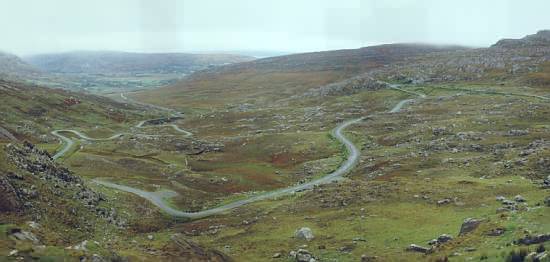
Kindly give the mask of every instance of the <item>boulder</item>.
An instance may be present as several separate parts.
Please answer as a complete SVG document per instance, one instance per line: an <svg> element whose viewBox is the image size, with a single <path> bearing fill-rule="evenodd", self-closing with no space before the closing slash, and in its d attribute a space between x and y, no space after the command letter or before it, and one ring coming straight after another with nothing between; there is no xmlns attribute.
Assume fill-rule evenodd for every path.
<svg viewBox="0 0 550 262"><path fill-rule="evenodd" d="M307 227L303 227L301 228L295 232L294 236L298 239L307 240L307 241L311 241L314 237L313 233L311 229Z"/></svg>
<svg viewBox="0 0 550 262"><path fill-rule="evenodd" d="M89 241L85 240L80 243L74 246L73 249L78 250L85 251L89 250L87 248L88 242Z"/></svg>
<svg viewBox="0 0 550 262"><path fill-rule="evenodd" d="M524 238L519 239L516 241L514 241L518 244L526 245L537 244L545 242L550 241L550 233L546 234L532 235L525 236Z"/></svg>
<svg viewBox="0 0 550 262"><path fill-rule="evenodd" d="M496 199L496 201L502 202L506 200L507 199L503 196L497 196Z"/></svg>
<svg viewBox="0 0 550 262"><path fill-rule="evenodd" d="M293 259L297 262L315 262L316 260L312 254L307 250L303 249L299 249L298 251L291 251L290 254L291 258L295 258Z"/></svg>
<svg viewBox="0 0 550 262"><path fill-rule="evenodd" d="M443 244L441 243L445 243L452 240L454 238L450 235L446 234L444 234L440 235L437 239L437 242Z"/></svg>
<svg viewBox="0 0 550 262"><path fill-rule="evenodd" d="M9 231L9 236L14 239L16 240L23 241L30 241L34 244L39 244L40 242L38 238L32 233L27 231L24 231L18 228L14 228Z"/></svg>
<svg viewBox="0 0 550 262"><path fill-rule="evenodd" d="M482 221L477 219L472 218L469 218L465 219L461 226L461 228L459 234L460 236L464 235L473 231L479 226Z"/></svg>
<svg viewBox="0 0 550 262"><path fill-rule="evenodd" d="M505 230L504 228L496 228L489 230L486 234L486 235L491 236L500 236L504 234Z"/></svg>
<svg viewBox="0 0 550 262"><path fill-rule="evenodd" d="M519 203L526 202L526 200L523 196L519 195L517 195L514 197L514 201L518 202Z"/></svg>
<svg viewBox="0 0 550 262"><path fill-rule="evenodd" d="M434 246L439 245L450 241L454 238L453 237L447 234L443 234L438 237L438 238L430 240L428 243L428 245Z"/></svg>
<svg viewBox="0 0 550 262"><path fill-rule="evenodd" d="M367 254L364 254L361 256L361 260L359 261L364 262L371 262L376 261L376 257L372 256L368 256Z"/></svg>

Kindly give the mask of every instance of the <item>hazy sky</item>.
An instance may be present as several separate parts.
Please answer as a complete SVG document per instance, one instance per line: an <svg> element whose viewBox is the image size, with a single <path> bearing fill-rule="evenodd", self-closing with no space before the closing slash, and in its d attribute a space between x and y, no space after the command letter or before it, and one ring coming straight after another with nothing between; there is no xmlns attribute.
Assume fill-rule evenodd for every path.
<svg viewBox="0 0 550 262"><path fill-rule="evenodd" d="M266 51L298 52L358 47L384 43L406 42L449 43L473 46L487 46L502 38L517 38L544 29L550 29L550 0L224 0L0 0L0 33L0 50L22 54L79 50L118 50L148 52L166 52L170 51L199 52L247 50Z"/></svg>

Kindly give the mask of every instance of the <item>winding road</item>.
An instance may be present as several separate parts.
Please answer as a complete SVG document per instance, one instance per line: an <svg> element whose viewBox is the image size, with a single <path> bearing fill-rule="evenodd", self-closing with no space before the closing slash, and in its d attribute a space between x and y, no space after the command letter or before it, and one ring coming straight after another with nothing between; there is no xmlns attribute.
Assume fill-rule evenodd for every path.
<svg viewBox="0 0 550 262"><path fill-rule="evenodd" d="M196 212L187 212L175 209L167 204L165 198L173 197L176 193L172 191L150 192L131 187L97 179L91 181L95 183L107 187L135 194L149 201L171 216L189 219L198 219L225 212L237 207L266 199L270 199L289 194L313 188L314 186L329 183L336 181L353 169L359 160L360 152L354 144L347 138L342 133L346 128L367 118L363 117L344 122L340 124L332 131L332 135L341 143L344 145L348 154L348 158L342 163L340 167L333 172L322 177L305 183L269 192L233 202L214 208ZM56 159L66 154L74 144L73 140L60 134L60 132L67 132L72 133L82 139L93 141L103 141L115 139L129 133L119 133L106 138L91 138L84 134L78 131L70 129L53 131L52 134L58 137L66 145L52 157ZM173 116L181 116L181 113L177 112L172 109L146 104L132 100L121 94L121 98L134 103L147 106L165 111L171 112ZM427 98L424 94L401 88L401 85L395 84L389 84L389 88L423 98ZM395 105L388 113L398 113L407 104L416 100L414 99L404 99ZM171 127L178 132L182 133L186 136L192 136L192 133L180 128L174 124L158 125ZM548 100L549 98L541 96L521 94L517 96L526 96ZM145 120L138 123L135 128L144 128L145 123L152 120ZM513 95L518 95L511 93L503 93L489 92L492 94ZM480 90L466 90L482 93L485 93Z"/></svg>
<svg viewBox="0 0 550 262"><path fill-rule="evenodd" d="M96 179L93 182L100 185L134 194L146 199L159 208L171 216L189 219L193 220L207 217L213 215L223 213L240 206L263 200L270 199L305 190L310 189L317 185L326 184L341 179L343 175L347 174L354 168L358 161L360 156L360 152L354 144L347 138L343 135L343 131L348 127L365 119L364 117L344 122L340 124L332 131L332 135L341 143L344 145L348 154L348 158L342 163L340 167L333 172L322 177L305 183L269 192L259 195L250 197L242 200L238 200L218 207L196 212L188 212L175 209L169 205L165 200L166 196L157 192L150 192L127 186L113 183L107 181ZM389 113L396 113L400 111L404 105L415 99L406 99L401 101L390 110ZM410 91L406 91L399 88L394 88L400 91L407 93L411 93L424 98L424 94L417 93Z"/></svg>
<svg viewBox="0 0 550 262"><path fill-rule="evenodd" d="M59 138L61 142L65 144L62 149L55 153L53 157L54 160L58 159L68 153L71 147L73 147L75 143L72 139L61 134L62 133L72 133L82 139L90 141L106 141L113 140L128 134L132 134L127 132L121 133L117 133L109 137L105 138L92 138L81 132L76 130L70 129L64 129L62 130L56 130L51 132L51 134ZM160 127L165 126L172 127L176 131L184 134L184 137L191 137L193 134L190 132L181 128L174 124L163 124L161 125L150 125ZM178 117L182 115L182 114L171 109L160 107L153 107L164 111L168 111L172 113L171 116L174 117ZM150 126L144 126L148 121L157 120L159 119L150 119L148 120L144 120L135 125L135 128L146 128ZM134 101L127 98L121 93L121 97L125 99L134 103Z"/></svg>

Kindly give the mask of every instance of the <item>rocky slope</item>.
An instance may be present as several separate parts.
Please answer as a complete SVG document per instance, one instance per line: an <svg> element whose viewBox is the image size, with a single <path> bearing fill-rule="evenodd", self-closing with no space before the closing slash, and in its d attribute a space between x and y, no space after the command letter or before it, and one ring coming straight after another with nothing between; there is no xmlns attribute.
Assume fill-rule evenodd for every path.
<svg viewBox="0 0 550 262"><path fill-rule="evenodd" d="M49 135L53 127L72 127L76 125L82 125L95 126L101 122L104 126L123 126L127 123L133 123L139 116L140 112L137 107L131 105L119 103L103 97L72 92L59 89L51 89L33 85L10 81L0 79L0 140L27 139L33 141L50 141L54 138ZM90 123L90 119L96 120Z"/></svg>
<svg viewBox="0 0 550 262"><path fill-rule="evenodd" d="M548 75L550 71L549 65L550 59L550 31L544 30L521 39L509 39L501 40L491 47L468 50L461 50L433 53L409 58L382 68L378 68L339 82L314 88L306 92L304 96L347 94L365 89L373 89L387 87L379 82L384 81L403 84L414 84L462 82L473 82L484 83L504 82L542 86L547 86L550 82Z"/></svg>
<svg viewBox="0 0 550 262"><path fill-rule="evenodd" d="M116 201L91 188L88 182L79 177L68 169L56 163L47 152L39 149L31 143L26 142L22 144L9 144L1 150L0 181L0 192L3 196L0 200L0 256L17 259L50 258L69 260L76 259L98 261L125 261L129 259L120 253L133 248L119 238L134 238L126 232L134 230L135 220L128 212L122 212L116 206ZM177 258L182 261L232 261L229 257L218 251L204 248L175 233L164 244L162 250L153 252L155 259ZM110 238L109 243L102 243L99 237ZM134 254L139 254L147 250L136 249ZM146 252L152 252L150 248Z"/></svg>

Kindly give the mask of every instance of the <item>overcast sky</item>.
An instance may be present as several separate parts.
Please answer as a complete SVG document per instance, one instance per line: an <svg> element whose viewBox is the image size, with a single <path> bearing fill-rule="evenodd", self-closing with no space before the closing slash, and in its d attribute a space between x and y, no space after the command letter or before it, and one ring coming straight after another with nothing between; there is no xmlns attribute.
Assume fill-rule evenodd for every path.
<svg viewBox="0 0 550 262"><path fill-rule="evenodd" d="M16 0L0 0L0 49L21 55L33 53L55 52L77 50L114 50L148 52L195 52L260 51L298 52L360 47L384 43L415 42L477 46L487 46L502 38L518 38L542 29L550 29L550 0L339 0Z"/></svg>

